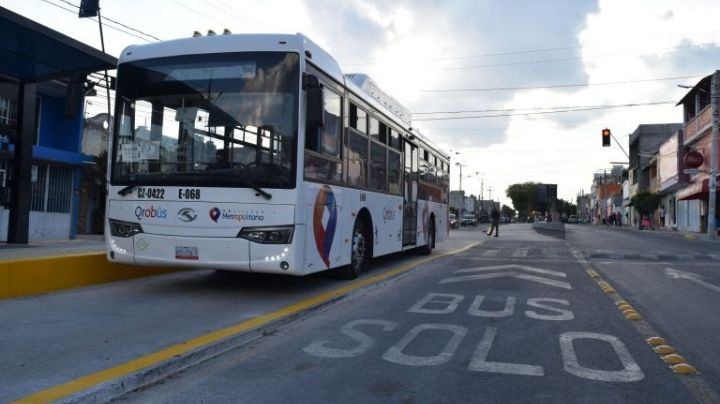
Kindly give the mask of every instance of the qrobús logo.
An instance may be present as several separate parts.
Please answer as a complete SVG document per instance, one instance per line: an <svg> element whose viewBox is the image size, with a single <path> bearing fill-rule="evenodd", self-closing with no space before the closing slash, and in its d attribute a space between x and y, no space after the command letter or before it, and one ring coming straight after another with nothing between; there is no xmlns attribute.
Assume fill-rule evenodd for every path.
<svg viewBox="0 0 720 404"><path fill-rule="evenodd" d="M264 212L260 211L250 212L241 210L229 209L220 209L215 207L210 210L209 214L211 219L212 220L217 223L219 219L230 221L264 221Z"/></svg>
<svg viewBox="0 0 720 404"><path fill-rule="evenodd" d="M138 220L149 219L154 219L152 218L161 219L167 219L167 210L159 206L157 207L152 205L149 207L137 206L134 213Z"/></svg>

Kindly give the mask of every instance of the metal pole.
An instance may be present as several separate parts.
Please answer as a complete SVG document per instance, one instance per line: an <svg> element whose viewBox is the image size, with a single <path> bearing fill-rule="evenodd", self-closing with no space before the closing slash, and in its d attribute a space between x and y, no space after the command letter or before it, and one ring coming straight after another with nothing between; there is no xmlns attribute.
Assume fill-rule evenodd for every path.
<svg viewBox="0 0 720 404"><path fill-rule="evenodd" d="M110 88L107 68L104 72L105 83L107 99L108 118L108 132L110 127L111 121L111 105ZM101 45L101 49L104 54L105 52L104 37L100 10L98 6L98 20L100 33Z"/></svg>
<svg viewBox="0 0 720 404"><path fill-rule="evenodd" d="M720 79L720 71L716 70L712 76L711 85L711 101L712 121L711 144L711 163L709 183L709 192L707 216L708 221L707 226L707 237L713 240L716 236L716 227L715 223L716 209L717 177L718 167L718 125L719 123L718 86Z"/></svg>
<svg viewBox="0 0 720 404"><path fill-rule="evenodd" d="M622 146L612 134L611 132L610 135L612 139L613 139L626 156L628 159L628 160L630 159L628 154Z"/></svg>

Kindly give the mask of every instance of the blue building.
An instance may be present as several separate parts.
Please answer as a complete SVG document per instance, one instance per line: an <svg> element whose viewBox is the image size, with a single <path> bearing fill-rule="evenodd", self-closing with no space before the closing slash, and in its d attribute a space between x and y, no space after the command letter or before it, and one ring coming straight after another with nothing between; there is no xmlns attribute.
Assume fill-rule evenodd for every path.
<svg viewBox="0 0 720 404"><path fill-rule="evenodd" d="M0 240L15 243L26 243L31 240L66 239L75 237L78 217L80 183L82 167L92 162L92 157L82 154L84 92L90 88L87 83L87 74L103 69L114 69L117 62L115 58L0 7L0 36L7 39L0 43Z"/></svg>

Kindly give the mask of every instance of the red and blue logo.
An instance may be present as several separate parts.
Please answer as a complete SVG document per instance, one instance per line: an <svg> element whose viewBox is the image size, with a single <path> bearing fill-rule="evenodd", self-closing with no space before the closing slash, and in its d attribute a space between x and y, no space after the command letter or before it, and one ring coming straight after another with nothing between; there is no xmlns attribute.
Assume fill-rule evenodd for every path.
<svg viewBox="0 0 720 404"><path fill-rule="evenodd" d="M337 213L336 198L330 186L324 185L319 191L316 197L313 215L313 228L316 245L318 252L326 266L326 268L330 268L330 253L336 228L337 220Z"/></svg>

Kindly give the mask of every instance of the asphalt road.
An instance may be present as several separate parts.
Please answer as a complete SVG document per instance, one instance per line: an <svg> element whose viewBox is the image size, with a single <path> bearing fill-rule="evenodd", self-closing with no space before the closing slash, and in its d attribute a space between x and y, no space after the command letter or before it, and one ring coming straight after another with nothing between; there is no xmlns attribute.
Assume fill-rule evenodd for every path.
<svg viewBox="0 0 720 404"><path fill-rule="evenodd" d="M581 225L568 227L567 238L570 245L585 252L588 259L610 284L643 315L647 322L698 369L715 391L720 391L720 348L717 335L720 328L720 242L690 240L657 232L620 230L606 227Z"/></svg>
<svg viewBox="0 0 720 404"><path fill-rule="evenodd" d="M500 235L471 250L427 264L398 279L367 290L271 330L254 342L184 371L156 385L120 398L121 402L431 402L672 403L714 399L706 389L718 386L716 358L719 350L711 346L718 328L717 269L720 261L712 256L715 245L657 235L585 226L569 226L566 240L533 231L528 224L514 224L500 228ZM655 329L702 371L700 376L676 375L646 343L641 330ZM588 275L586 261L644 316L645 322L634 322L625 318L608 295ZM462 229L455 234L478 237L478 229ZM666 272L666 262L673 262L676 272Z"/></svg>

